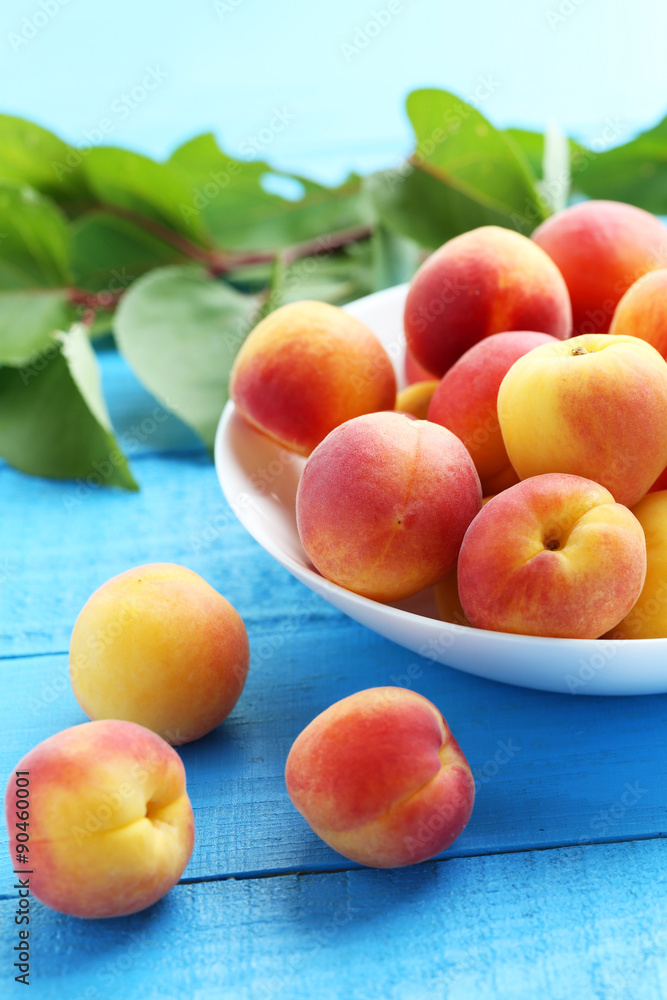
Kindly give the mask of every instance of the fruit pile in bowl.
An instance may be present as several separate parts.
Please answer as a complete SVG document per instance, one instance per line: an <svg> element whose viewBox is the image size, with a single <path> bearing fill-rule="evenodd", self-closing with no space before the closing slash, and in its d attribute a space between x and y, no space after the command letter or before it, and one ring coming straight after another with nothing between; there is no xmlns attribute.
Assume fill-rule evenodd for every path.
<svg viewBox="0 0 667 1000"><path fill-rule="evenodd" d="M654 216L626 204L590 201L568 208L541 225L530 238L490 225L451 239L425 261L410 284L371 296L341 310L323 303L299 302L277 309L250 333L236 360L216 444L216 464L224 493L241 521L265 548L312 589L361 622L427 657L488 677L553 690L632 694L667 689L667 420L667 228Z"/></svg>

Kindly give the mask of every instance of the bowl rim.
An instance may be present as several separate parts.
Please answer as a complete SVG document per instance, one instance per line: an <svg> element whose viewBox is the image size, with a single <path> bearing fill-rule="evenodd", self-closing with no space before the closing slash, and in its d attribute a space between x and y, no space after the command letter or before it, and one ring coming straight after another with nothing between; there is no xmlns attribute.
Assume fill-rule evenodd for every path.
<svg viewBox="0 0 667 1000"><path fill-rule="evenodd" d="M279 546L268 531L264 531L254 521L249 524L237 514L235 508L238 504L238 497L230 496L228 479L221 472L219 456L222 450L222 443L229 425L236 414L235 404L229 399L224 408L216 432L214 447L216 473L225 499L243 527L278 563L282 565L294 576L302 581L307 577L318 591L336 595L343 595L344 599L360 607L371 607L380 613L377 609L386 609L387 614L399 613L415 621L423 620L425 616L387 603L376 601L342 587L324 577L313 568L301 564ZM582 643L589 644L592 652L601 641L626 644L631 643L636 646L660 648L660 644L667 646L667 638L612 639L599 637L594 639L553 637L479 629L448 622L441 619L429 619L435 628L439 628L443 633L482 636L510 645L525 643L550 646L554 643L572 647L581 647ZM254 432L263 433L253 427Z"/></svg>
<svg viewBox="0 0 667 1000"><path fill-rule="evenodd" d="M667 693L667 637L630 639L606 637L593 638L564 638L485 630L448 622L430 613L423 613L400 606L405 602L383 603L367 598L326 579L313 567L301 546L303 562L272 536L270 512L250 503L251 515L244 515L245 501L239 510L239 498L245 496L248 500L265 501L268 495L249 479L249 471L240 460L228 470L229 448L234 439L234 422L265 444L284 446L242 419L231 400L225 404L215 433L214 456L217 477L224 496L236 518L265 551L300 582L345 615L423 657L482 678L534 690L567 693L564 683L573 675L563 673L556 681L553 665L556 659L564 670L576 671L582 660L591 663L596 654L618 663L610 681L588 677L568 692L596 696L631 696ZM402 283L355 300L342 307L374 329L392 359L399 389L406 384L403 368L404 336L401 324L399 333L395 317L397 306L401 309L410 284ZM438 650L440 641L449 649L454 641L465 656L457 654L455 663ZM496 657L509 665L507 678L488 667ZM521 676L528 660L533 677ZM393 320L386 320L387 309L394 313ZM306 461L294 451L294 457Z"/></svg>

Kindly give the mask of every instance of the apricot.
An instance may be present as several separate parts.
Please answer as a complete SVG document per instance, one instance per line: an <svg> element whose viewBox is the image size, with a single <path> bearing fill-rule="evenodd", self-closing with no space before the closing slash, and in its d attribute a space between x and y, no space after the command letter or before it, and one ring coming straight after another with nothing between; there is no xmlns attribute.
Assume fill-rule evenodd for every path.
<svg viewBox="0 0 667 1000"><path fill-rule="evenodd" d="M435 585L434 592L436 604L440 618L444 621L454 624L470 627L470 623L463 609L458 591L457 568L455 567L445 578Z"/></svg>
<svg viewBox="0 0 667 1000"><path fill-rule="evenodd" d="M646 572L646 545L641 524L627 508L616 502L610 492L599 484L575 475L549 474L529 478L491 499L472 523L465 536L458 559L458 590L463 610L473 627L496 631L563 638L598 638L634 606L642 589Z"/></svg>
<svg viewBox="0 0 667 1000"><path fill-rule="evenodd" d="M413 383L398 393L395 407L396 411L408 414L423 420L427 419L428 410L434 393L439 385L438 379Z"/></svg>
<svg viewBox="0 0 667 1000"><path fill-rule="evenodd" d="M486 338L473 346L446 372L434 393L428 411L428 419L448 428L462 440L473 458L485 495L500 492L519 481L512 467L504 445L497 412L497 397L502 380L516 360L542 344L558 342L553 337L542 333L518 331L501 333Z"/></svg>
<svg viewBox="0 0 667 1000"><path fill-rule="evenodd" d="M197 574L182 566L171 564L152 564L131 569L107 581L86 602L75 623L70 644L70 676L75 697L90 719L119 719L138 723L161 735L168 743L179 744L195 740L212 730L231 712L243 689L249 667L249 644L244 622L230 603Z"/></svg>
<svg viewBox="0 0 667 1000"><path fill-rule="evenodd" d="M186 790L184 765L176 752L153 732L127 721L105 720L76 725L44 740L24 756L15 769L29 775L29 832L31 851L30 891L44 904L60 912L83 918L101 918L128 915L152 905L175 885L188 863L194 844L193 813ZM5 803L12 861L17 857L17 811L25 800L17 797L17 778L13 773L6 790Z"/></svg>
<svg viewBox="0 0 667 1000"><path fill-rule="evenodd" d="M641 593L630 611L609 633L609 637L617 639L667 638L667 490L646 495L632 510L645 534L647 554L647 574Z"/></svg>
<svg viewBox="0 0 667 1000"><path fill-rule="evenodd" d="M308 459L298 488L296 502L297 525L303 548L318 571L327 579L366 597L385 602L400 600L436 583L454 566L464 532L481 506L481 487L472 459L462 443L446 428L392 411L358 417L333 430Z"/></svg>
<svg viewBox="0 0 667 1000"><path fill-rule="evenodd" d="M429 381L434 378L433 374L427 370L421 365L416 360L408 348L406 346L404 365L405 378L408 386L418 382Z"/></svg>
<svg viewBox="0 0 667 1000"><path fill-rule="evenodd" d="M634 336L646 341L658 350L662 357L667 359L667 269L664 268L648 272L631 285L619 302L614 313L609 332L614 335Z"/></svg>
<svg viewBox="0 0 667 1000"><path fill-rule="evenodd" d="M230 395L238 411L247 421L288 449L307 455L337 426L349 419L366 413L394 408L396 393L396 378L390 359L374 333L360 321L337 307L321 302L303 301L286 305L274 311L259 323L244 342L234 363L230 379Z"/></svg>
<svg viewBox="0 0 667 1000"><path fill-rule="evenodd" d="M460 356L480 340L500 332L526 330L546 333L561 339L569 336L571 329L571 311L568 293L562 276L547 254L529 239L515 232L494 226L486 226L467 232L448 241L427 259L413 278L406 301L404 319L408 347L417 362L438 377L442 376Z"/></svg>
<svg viewBox="0 0 667 1000"><path fill-rule="evenodd" d="M667 364L654 348L639 338L592 334L540 346L517 360L504 378L498 394L498 416L509 459L521 479L557 471L589 478L607 488L618 502L631 507L641 499L667 465Z"/></svg>
<svg viewBox="0 0 667 1000"><path fill-rule="evenodd" d="M622 296L633 283L646 272L667 266L667 228L653 215L632 205L612 201L594 200L574 205L554 215L539 226L532 235L532 239L551 257L564 276L572 304L574 335L605 333L609 331L615 309Z"/></svg>
<svg viewBox="0 0 667 1000"><path fill-rule="evenodd" d="M289 798L317 835L336 851L359 864L383 868L408 865L423 861L446 849L459 836L471 816L475 787L469 765L442 715L430 701L413 691L392 686L363 690L332 705L313 720L295 740L286 763L285 776Z"/></svg>
<svg viewBox="0 0 667 1000"><path fill-rule="evenodd" d="M462 607L458 587L458 565L434 586L434 596L439 615L442 620L450 623L468 627L472 627ZM494 497L485 495L482 505L484 506Z"/></svg>
<svg viewBox="0 0 667 1000"><path fill-rule="evenodd" d="M657 492L664 490L667 490L667 467L661 473L653 484L648 492L650 493Z"/></svg>

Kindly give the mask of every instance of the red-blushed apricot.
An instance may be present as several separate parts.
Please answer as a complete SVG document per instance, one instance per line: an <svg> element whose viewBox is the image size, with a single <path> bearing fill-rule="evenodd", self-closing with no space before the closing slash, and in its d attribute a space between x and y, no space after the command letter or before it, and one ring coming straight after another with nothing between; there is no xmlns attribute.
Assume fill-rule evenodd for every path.
<svg viewBox="0 0 667 1000"><path fill-rule="evenodd" d="M574 335L607 333L616 307L626 290L641 276L647 272L667 265L667 228L653 215L632 205L612 201L594 200L579 203L556 214L540 225L532 235L532 239L550 256L562 273L568 288L572 305Z"/></svg>
<svg viewBox="0 0 667 1000"><path fill-rule="evenodd" d="M650 493L657 492L664 490L667 490L667 468L665 468L653 484L648 492Z"/></svg>
<svg viewBox="0 0 667 1000"><path fill-rule="evenodd" d="M577 476L552 474L527 479L490 500L472 523L465 536L458 559L458 589L463 611L474 627L496 631L565 638L598 638L618 621L634 606L642 589L646 572L646 545L640 521L624 506L615 502L610 492L600 485Z"/></svg>
<svg viewBox="0 0 667 1000"><path fill-rule="evenodd" d="M339 308L323 302L303 301L286 305L276 310L260 322L246 339L235 360L230 379L230 395L239 413L254 426L289 449L307 456L337 426L349 419L370 412L393 409L396 395L396 380L391 361L375 334L360 321Z"/></svg>
<svg viewBox="0 0 667 1000"><path fill-rule="evenodd" d="M586 335L538 347L515 362L503 380L498 395L498 417L509 460L521 479L554 472L567 473L594 480L607 488L618 502L631 507L641 499L667 464L667 364L654 348L639 338L604 335Z"/></svg>
<svg viewBox="0 0 667 1000"><path fill-rule="evenodd" d="M521 481L513 467L508 464L501 472L494 476L487 478L485 482L483 492L489 496L489 497L500 493Z"/></svg>
<svg viewBox="0 0 667 1000"><path fill-rule="evenodd" d="M444 579L435 585L434 592L436 604L440 618L448 623L471 627L468 619L463 610L458 591L457 568L455 567Z"/></svg>
<svg viewBox="0 0 667 1000"><path fill-rule="evenodd" d="M520 480L512 468L503 442L497 411L498 391L504 377L516 360L538 346L548 343L558 343L551 335L535 332L518 331L495 334L475 344L446 372L434 393L428 411L428 419L448 428L462 440L473 458L485 494L498 492Z"/></svg>
<svg viewBox="0 0 667 1000"><path fill-rule="evenodd" d="M438 379L413 383L398 393L395 407L396 411L408 414L423 420L427 419L428 410L432 397L438 386Z"/></svg>
<svg viewBox="0 0 667 1000"><path fill-rule="evenodd" d="M392 411L357 417L334 430L311 455L304 469L296 497L297 525L301 541L310 560L324 577L354 592L379 601L397 601L441 580L454 565L464 532L481 506L481 490L474 464L463 444L445 428Z"/></svg>
<svg viewBox="0 0 667 1000"><path fill-rule="evenodd" d="M404 366L405 376L408 386L418 382L429 381L434 379L434 375L417 362L410 350L406 348Z"/></svg>
<svg viewBox="0 0 667 1000"><path fill-rule="evenodd" d="M667 490L646 495L632 510L644 532L647 552L647 573L643 588L636 602L625 617L607 634L610 639L667 638Z"/></svg>
<svg viewBox="0 0 667 1000"><path fill-rule="evenodd" d="M428 258L413 278L406 301L404 319L408 347L417 362L438 377L442 376L460 356L480 340L500 332L523 330L542 332L561 339L568 337L571 330L571 311L567 289L562 276L547 254L529 239L515 232L494 226L486 226L467 232L447 242Z"/></svg>
<svg viewBox="0 0 667 1000"><path fill-rule="evenodd" d="M166 894L180 878L190 858L194 841L194 821L185 783L185 770L177 753L156 734L134 723L114 720L88 722L64 730L38 744L21 759L15 770L29 775L29 793L30 891L44 904L65 914L88 918L124 916L145 909ZM17 778L13 772L4 797L12 860L17 856L17 812L26 800L17 798Z"/></svg>
<svg viewBox="0 0 667 1000"><path fill-rule="evenodd" d="M637 280L625 293L616 307L609 331L610 334L632 336L645 340L658 350L662 357L667 359L667 267L649 272Z"/></svg>
<svg viewBox="0 0 667 1000"><path fill-rule="evenodd" d="M439 710L425 698L410 690L394 687L381 687L358 692L332 705L313 720L295 740L287 760L285 775L288 793L293 804L320 838L345 857L365 865L384 868L408 865L425 860L446 849L459 836L470 818L474 800L474 781L467 761Z"/></svg>
<svg viewBox="0 0 667 1000"><path fill-rule="evenodd" d="M122 719L146 726L174 745L197 739L216 727L232 710L243 690L249 666L249 643L244 623L232 605L196 573L176 564L152 564L131 569L107 581L87 600L75 623L70 644L70 675L75 697L88 716L94 719Z"/></svg>
<svg viewBox="0 0 667 1000"><path fill-rule="evenodd" d="M440 618L448 623L472 627L462 607L458 590L458 575L456 566L438 583L434 587L434 595L437 608ZM490 495L483 498L483 507L494 497Z"/></svg>

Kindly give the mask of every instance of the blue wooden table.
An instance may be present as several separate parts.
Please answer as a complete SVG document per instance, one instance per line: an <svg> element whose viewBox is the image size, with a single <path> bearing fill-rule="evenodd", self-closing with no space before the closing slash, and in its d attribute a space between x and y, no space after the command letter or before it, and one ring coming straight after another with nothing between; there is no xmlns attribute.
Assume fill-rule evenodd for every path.
<svg viewBox="0 0 667 1000"><path fill-rule="evenodd" d="M156 407L114 352L100 358L113 419L142 488L138 495L30 478L0 465L0 595L2 614L1 771L6 777L26 750L60 729L86 720L68 686L67 653L71 628L85 600L105 579L134 565L168 560L190 566L226 595L243 615L251 638L252 662L246 690L230 718L207 738L181 749L197 825L195 851L181 883L157 905L133 917L87 923L34 905L32 926L32 996L68 1000L116 997L266 1000L353 998L360 1000L536 1000L627 1000L667 997L667 893L666 888L667 696L611 699L551 695L488 682L421 659L350 621L296 582L246 534L224 503L209 457L184 427ZM294 737L331 702L366 687L387 684L411 685L441 708L463 749L476 777L477 798L471 821L452 849L428 864L388 871L361 869L321 843L289 803L283 781L284 761ZM22 995L12 973L16 900L8 852L0 854L0 906L3 912L0 996Z"/></svg>

